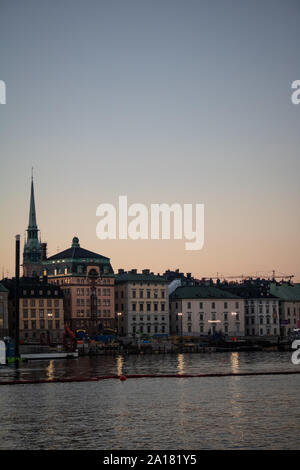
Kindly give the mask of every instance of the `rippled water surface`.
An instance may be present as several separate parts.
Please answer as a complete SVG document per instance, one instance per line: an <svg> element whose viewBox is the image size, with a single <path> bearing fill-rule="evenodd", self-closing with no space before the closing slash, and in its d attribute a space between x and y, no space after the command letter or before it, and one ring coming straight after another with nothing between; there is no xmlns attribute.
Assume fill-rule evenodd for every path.
<svg viewBox="0 0 300 470"><path fill-rule="evenodd" d="M299 399L300 375L190 378L152 378L130 379L124 382L115 379L95 382L59 383L20 385L1 385L0 390L0 449L154 449L158 450L207 449L299 449L300 411ZM71 360L31 361L16 368L12 366L0 368L0 381L20 379L74 377L90 377L102 375L143 374L239 372L299 370L300 365L292 365L290 352L188 354L169 355L87 357Z"/></svg>

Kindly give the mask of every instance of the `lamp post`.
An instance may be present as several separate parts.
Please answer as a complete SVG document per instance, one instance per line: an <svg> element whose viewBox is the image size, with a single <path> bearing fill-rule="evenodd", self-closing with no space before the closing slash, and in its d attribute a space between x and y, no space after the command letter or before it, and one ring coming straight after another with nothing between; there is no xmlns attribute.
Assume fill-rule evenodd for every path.
<svg viewBox="0 0 300 470"><path fill-rule="evenodd" d="M178 312L177 315L179 317L180 321L180 335L182 338L183 329L183 325L182 320L183 314L182 312Z"/></svg>
<svg viewBox="0 0 300 470"><path fill-rule="evenodd" d="M236 321L237 316L237 312L231 312L231 314L235 319ZM234 334L233 335L235 339L236 336L236 329L233 330L235 331L233 332ZM236 328L236 324L235 322L235 329Z"/></svg>
<svg viewBox="0 0 300 470"><path fill-rule="evenodd" d="M117 336L120 336L120 323L122 315L122 312L117 312Z"/></svg>

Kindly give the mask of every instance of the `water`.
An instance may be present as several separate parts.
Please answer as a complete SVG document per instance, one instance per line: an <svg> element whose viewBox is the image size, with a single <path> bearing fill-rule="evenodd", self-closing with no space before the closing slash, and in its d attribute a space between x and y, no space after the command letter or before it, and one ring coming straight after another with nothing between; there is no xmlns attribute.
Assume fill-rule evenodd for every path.
<svg viewBox="0 0 300 470"><path fill-rule="evenodd" d="M299 449L300 407L299 403L300 375L277 376L193 378L157 378L129 379L125 382L110 380L95 382L61 383L24 385L1 385L0 390L0 449L152 449L156 450L207 449ZM61 377L91 377L99 375L158 373L193 373L275 371L298 370L300 366L292 365L290 352L186 354L114 357L110 356L86 357L74 360L30 361L16 369L12 366L0 368L0 380L56 378Z"/></svg>

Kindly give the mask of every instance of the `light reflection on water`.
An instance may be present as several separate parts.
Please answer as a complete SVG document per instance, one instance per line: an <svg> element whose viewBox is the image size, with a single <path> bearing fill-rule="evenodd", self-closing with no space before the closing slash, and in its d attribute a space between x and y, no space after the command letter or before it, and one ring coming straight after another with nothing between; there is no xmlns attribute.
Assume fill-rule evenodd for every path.
<svg viewBox="0 0 300 470"><path fill-rule="evenodd" d="M300 416L298 393L300 386L300 375L283 376L229 377L204 378L129 379L125 382L110 380L93 382L0 386L0 449L155 449L159 450L255 448L268 449L299 449L298 439ZM102 357L85 357L78 360L57 360L22 363L19 368L0 368L0 381L19 378L91 377L98 375L144 374L155 373L191 373L296 370L300 367L291 364L290 353L255 353L196 354Z"/></svg>

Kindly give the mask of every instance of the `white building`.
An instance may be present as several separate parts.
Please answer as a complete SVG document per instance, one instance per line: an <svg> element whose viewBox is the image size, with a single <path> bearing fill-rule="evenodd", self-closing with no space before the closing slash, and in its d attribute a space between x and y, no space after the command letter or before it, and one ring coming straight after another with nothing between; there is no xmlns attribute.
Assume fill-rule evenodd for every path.
<svg viewBox="0 0 300 470"><path fill-rule="evenodd" d="M227 336L244 336L244 301L238 296L222 290L213 286L206 286L199 285L195 286L186 286L178 287L170 296L170 314L171 322L170 326L171 334L186 336L202 336L212 335L216 333L221 333Z"/></svg>
<svg viewBox="0 0 300 470"><path fill-rule="evenodd" d="M278 336L280 332L279 303L279 299L275 296L271 294L268 284L260 283L257 280L254 284L247 282L243 284L234 284L226 287L226 291L228 291L235 295L238 295L244 299L245 334L247 336Z"/></svg>

